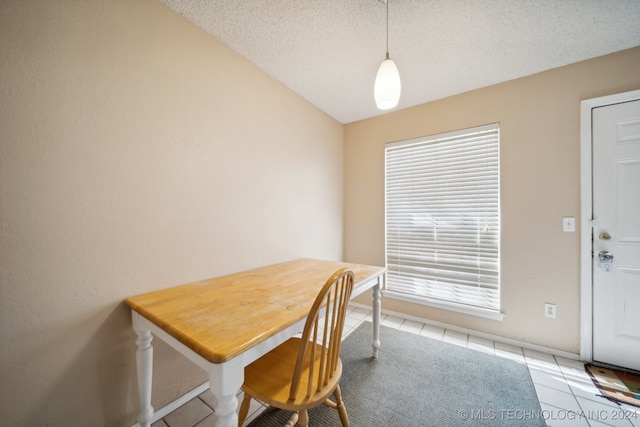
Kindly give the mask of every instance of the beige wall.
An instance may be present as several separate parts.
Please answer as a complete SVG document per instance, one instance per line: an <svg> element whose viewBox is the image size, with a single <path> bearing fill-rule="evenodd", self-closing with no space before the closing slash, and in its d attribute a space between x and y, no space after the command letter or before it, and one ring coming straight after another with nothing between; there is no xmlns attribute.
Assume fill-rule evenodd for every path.
<svg viewBox="0 0 640 427"><path fill-rule="evenodd" d="M351 124L345 126L345 260L384 265L384 143L498 122L501 130L501 201L502 205L501 282L502 311L507 315L503 321L490 320L388 299L383 299L383 308L479 331L574 353L580 353L579 234L562 232L562 216L580 217L580 101L587 99L640 88L640 47L564 67ZM544 318L543 311L544 302L557 303L557 320ZM361 302L368 303L368 298L360 298Z"/></svg>
<svg viewBox="0 0 640 427"><path fill-rule="evenodd" d="M129 313L122 302L127 296L303 256L342 259L343 211L342 126L156 0L117 1L0 1L0 187L1 213L0 364L0 423L4 426L127 426L136 422L135 340ZM157 340L153 404L157 409L206 380L207 375Z"/></svg>

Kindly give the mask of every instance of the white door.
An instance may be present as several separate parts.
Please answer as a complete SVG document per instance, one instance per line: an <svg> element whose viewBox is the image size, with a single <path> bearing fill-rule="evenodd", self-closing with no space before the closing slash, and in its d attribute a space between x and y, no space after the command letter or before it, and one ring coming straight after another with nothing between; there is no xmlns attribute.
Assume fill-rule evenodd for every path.
<svg viewBox="0 0 640 427"><path fill-rule="evenodd" d="M594 220L593 236L593 361L640 370L640 100L636 100L592 109L593 216ZM609 255L613 256L611 264L607 266Z"/></svg>

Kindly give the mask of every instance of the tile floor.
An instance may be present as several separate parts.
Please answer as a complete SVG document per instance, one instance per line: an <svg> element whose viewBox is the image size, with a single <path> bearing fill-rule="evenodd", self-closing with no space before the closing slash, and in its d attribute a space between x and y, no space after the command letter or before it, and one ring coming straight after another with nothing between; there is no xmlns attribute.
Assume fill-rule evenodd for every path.
<svg viewBox="0 0 640 427"><path fill-rule="evenodd" d="M619 406L608 400L598 396L598 390L587 375L581 362L485 339L391 315L382 314L382 325L411 332L512 360L527 365L536 389L542 410L540 414L530 414L514 412L494 415L517 419L543 416L548 426L557 427L602 427L607 426L640 427L640 408L627 405ZM214 425L213 396L208 390L153 424L152 427L209 427ZM362 308L350 307L344 333L345 337L361 323L371 319L371 312ZM253 401L246 424L252 421L264 407L260 403Z"/></svg>

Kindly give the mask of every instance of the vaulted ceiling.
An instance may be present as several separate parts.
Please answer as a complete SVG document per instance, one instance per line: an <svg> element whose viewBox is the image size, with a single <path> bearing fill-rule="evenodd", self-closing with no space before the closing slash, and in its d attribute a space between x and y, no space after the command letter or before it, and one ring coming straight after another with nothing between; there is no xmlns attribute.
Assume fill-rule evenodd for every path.
<svg viewBox="0 0 640 427"><path fill-rule="evenodd" d="M389 51L399 70L402 83L402 95L397 110L640 45L640 0L389 0ZM377 70L386 50L385 0L160 0L340 122L347 123L385 113L377 109L373 97L373 86Z"/></svg>

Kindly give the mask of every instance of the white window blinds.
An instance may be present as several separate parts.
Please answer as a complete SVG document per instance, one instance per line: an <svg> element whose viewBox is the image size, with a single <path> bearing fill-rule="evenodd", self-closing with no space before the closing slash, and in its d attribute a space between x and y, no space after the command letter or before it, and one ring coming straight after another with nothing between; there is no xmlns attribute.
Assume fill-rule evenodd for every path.
<svg viewBox="0 0 640 427"><path fill-rule="evenodd" d="M409 296L414 300L450 304L496 311L500 310L499 256L500 226L499 126L495 124L466 130L389 144L385 148L385 202L387 287L388 293Z"/></svg>

